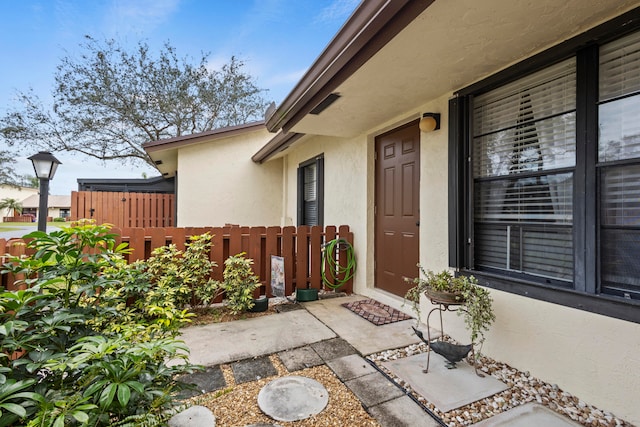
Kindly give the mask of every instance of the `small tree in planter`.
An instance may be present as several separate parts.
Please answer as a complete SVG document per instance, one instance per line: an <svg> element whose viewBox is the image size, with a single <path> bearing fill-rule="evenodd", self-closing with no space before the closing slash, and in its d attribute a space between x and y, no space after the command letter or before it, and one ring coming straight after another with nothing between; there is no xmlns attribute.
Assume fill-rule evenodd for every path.
<svg viewBox="0 0 640 427"><path fill-rule="evenodd" d="M229 257L225 262L225 269L223 275L224 280L222 286L227 298L226 304L230 311L235 314L245 311L250 310L255 304L253 296L254 292L260 285L259 278L254 275L251 267L253 260L244 258L245 252Z"/></svg>

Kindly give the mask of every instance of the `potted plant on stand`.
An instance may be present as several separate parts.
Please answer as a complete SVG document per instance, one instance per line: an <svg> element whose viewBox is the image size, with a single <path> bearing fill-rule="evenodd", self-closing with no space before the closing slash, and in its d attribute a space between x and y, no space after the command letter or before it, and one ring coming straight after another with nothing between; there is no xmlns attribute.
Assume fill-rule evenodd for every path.
<svg viewBox="0 0 640 427"><path fill-rule="evenodd" d="M410 301L419 323L421 318L420 298L423 294L434 304L438 306L435 310L447 311L450 306L458 307L457 314L463 316L466 328L470 331L471 344L482 346L485 339L484 332L488 331L490 326L495 319L492 304L492 299L487 289L480 287L474 276L454 276L448 269L437 273L426 269L419 265L420 276L413 279L414 286L406 293L405 299ZM427 340L427 344L431 347L432 343ZM420 332L416 330L417 334L422 338Z"/></svg>

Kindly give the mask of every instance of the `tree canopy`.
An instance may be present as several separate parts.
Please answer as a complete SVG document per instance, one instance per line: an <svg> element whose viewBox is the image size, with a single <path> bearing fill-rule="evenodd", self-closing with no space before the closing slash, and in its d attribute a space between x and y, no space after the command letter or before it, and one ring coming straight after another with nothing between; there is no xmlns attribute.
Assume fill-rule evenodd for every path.
<svg viewBox="0 0 640 427"><path fill-rule="evenodd" d="M15 171L14 166L16 162L14 155L10 152L6 150L0 150L0 184L15 185L20 185L21 177L19 177Z"/></svg>
<svg viewBox="0 0 640 427"><path fill-rule="evenodd" d="M22 203L16 199L8 197L0 200L0 210L5 209L8 216L13 212L20 214L22 213L23 207Z"/></svg>
<svg viewBox="0 0 640 427"><path fill-rule="evenodd" d="M180 58L168 41L159 52L153 53L145 42L139 42L134 49L128 51L113 39L101 41L87 35L77 58L69 54L61 59L56 71L52 105L47 107L33 91L19 92L17 106L0 119L0 137L11 147L33 151L34 147L50 151L64 151L75 152L103 160L140 160L155 166L142 147L144 142L208 131L217 128L242 124L262 118L267 104L253 78L243 70L244 62L234 57L217 71L209 67L209 54L204 54L196 61L188 57Z"/></svg>

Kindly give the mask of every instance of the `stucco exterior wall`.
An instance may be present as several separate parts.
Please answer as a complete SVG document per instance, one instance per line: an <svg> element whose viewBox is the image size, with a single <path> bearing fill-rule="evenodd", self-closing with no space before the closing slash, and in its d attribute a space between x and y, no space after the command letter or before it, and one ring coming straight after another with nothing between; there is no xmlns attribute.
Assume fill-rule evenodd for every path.
<svg viewBox="0 0 640 427"><path fill-rule="evenodd" d="M354 279L354 291L361 294L366 286L367 258L370 233L367 232L367 218L370 200L367 196L368 154L367 138L363 136L350 139L325 137L318 136L290 148L286 159L285 184L287 194L285 210L293 225L297 225L297 169L299 164L324 153L324 225L349 225L354 234L354 249L358 264L358 271Z"/></svg>
<svg viewBox="0 0 640 427"><path fill-rule="evenodd" d="M612 412L635 425L640 425L640 409L637 405L637 394L640 389L640 379L635 373L640 372L640 325L563 306L491 289L496 318L482 350L487 355L552 384L603 410ZM441 129L430 133L421 133L421 199L420 262L425 268L438 271L448 267L448 169L448 106L446 97L424 106L422 111L442 112ZM444 322L445 332L461 342L469 343L469 336L461 317L447 312ZM423 301L422 313L427 313L432 308L429 302Z"/></svg>
<svg viewBox="0 0 640 427"><path fill-rule="evenodd" d="M640 410L636 402L640 381L635 373L640 372L640 325L504 292L491 290L497 319L488 336L482 352L552 384L603 410L610 412L640 426ZM290 150L286 163L286 211L295 224L296 210L296 169L298 164L324 152L325 161L325 224L349 224L355 233L355 248L359 266L354 285L355 293L370 296L409 313L409 307L399 298L374 287L374 231L373 227L374 169L373 153L375 136L416 118L420 113L410 112L403 116L395 118L364 135L349 139L316 137ZM420 247L420 262L425 268L437 271L448 267L448 95L420 107L420 111L441 112L441 130L421 134ZM448 312L444 319L445 332L461 342L468 342L468 334L460 317ZM428 302L422 301L423 314L431 308Z"/></svg>
<svg viewBox="0 0 640 427"><path fill-rule="evenodd" d="M178 153L177 202L177 225L181 227L188 226L222 226L228 223L246 226L281 226L282 208L282 159L276 159L260 165L253 162L250 157L273 136L266 129L237 136L187 146L179 149Z"/></svg>

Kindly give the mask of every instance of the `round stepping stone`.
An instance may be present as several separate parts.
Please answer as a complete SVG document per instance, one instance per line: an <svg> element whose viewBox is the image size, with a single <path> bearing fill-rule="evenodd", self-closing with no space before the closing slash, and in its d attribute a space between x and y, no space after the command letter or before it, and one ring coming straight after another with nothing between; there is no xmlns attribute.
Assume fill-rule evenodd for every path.
<svg viewBox="0 0 640 427"><path fill-rule="evenodd" d="M302 420L319 413L325 408L328 402L328 393L325 387L317 381L309 378L298 376L287 376L276 379L272 381L262 388L258 395L258 405L264 413L275 420L289 422Z"/></svg>

